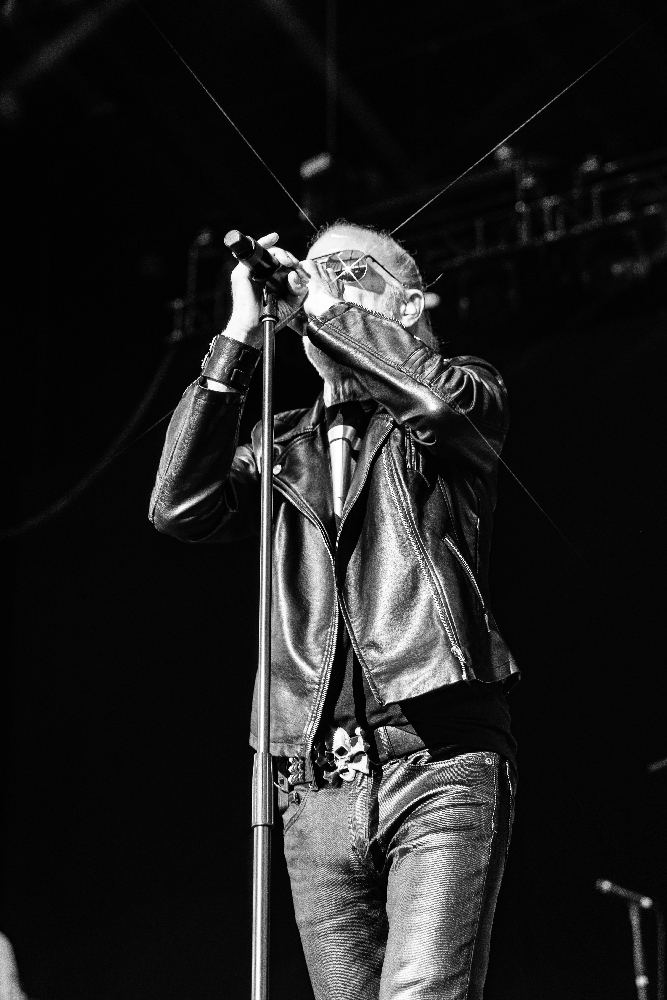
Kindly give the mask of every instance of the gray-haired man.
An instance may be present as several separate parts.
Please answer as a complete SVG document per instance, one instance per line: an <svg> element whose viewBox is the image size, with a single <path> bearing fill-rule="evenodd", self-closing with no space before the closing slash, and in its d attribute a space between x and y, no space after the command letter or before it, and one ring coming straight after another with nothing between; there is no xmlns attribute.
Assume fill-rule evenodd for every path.
<svg viewBox="0 0 667 1000"><path fill-rule="evenodd" d="M488 563L498 461L508 422L505 387L493 367L474 357L446 359L437 351L424 310L423 282L412 258L386 234L339 222L319 235L298 270L290 272L288 297L305 293L305 352L323 378L323 390L312 408L279 415L275 421L271 740L296 914L316 1000L479 998L483 991L493 914L509 842L515 782L514 753L504 690L518 672L488 607ZM261 441L258 427L247 445L237 441L240 412L261 345L258 292L241 265L232 274L234 309L228 326L209 351L200 380L189 388L172 418L151 504L151 517L158 528L186 541L222 542L258 531ZM274 233L262 241L283 266L297 268L296 258L277 247Z"/></svg>

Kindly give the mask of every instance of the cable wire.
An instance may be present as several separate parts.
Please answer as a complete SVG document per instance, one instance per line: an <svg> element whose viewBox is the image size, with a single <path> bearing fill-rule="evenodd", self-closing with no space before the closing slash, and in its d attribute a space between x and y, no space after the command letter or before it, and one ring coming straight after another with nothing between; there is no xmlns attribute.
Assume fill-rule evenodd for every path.
<svg viewBox="0 0 667 1000"><path fill-rule="evenodd" d="M498 461L510 474L520 487L561 537L589 572L594 576L594 571L570 540L519 478L466 413L456 406L454 408L459 415L463 416L467 419L471 426L495 456Z"/></svg>
<svg viewBox="0 0 667 1000"><path fill-rule="evenodd" d="M501 140L437 193L429 199L418 209L410 215L391 231L390 236L394 234L449 190L489 156L512 138L523 128L549 107L600 65L657 17L656 13L610 50L565 87L505 137Z"/></svg>
<svg viewBox="0 0 667 1000"><path fill-rule="evenodd" d="M305 211L291 194L282 182L220 104L210 91L143 6L136 0L137 5L186 69L192 76L223 115L239 136L269 173L274 180L314 230L317 231L317 227Z"/></svg>
<svg viewBox="0 0 667 1000"><path fill-rule="evenodd" d="M121 447L143 415L173 355L173 351L167 355L146 395L124 429L91 471L63 497L34 517L13 528L0 530L0 540L17 536L40 525L63 510L86 489L91 482L117 457L166 419L174 410L165 415L133 441ZM655 14L623 39L467 168L391 231L393 235L471 172L476 167L611 56L651 22L658 15ZM140 2L136 0L138 7L179 60L203 90L285 194L315 231L317 227L281 181L184 58ZM495 450L467 415L463 414L521 488L582 562L591 569L571 542L509 466ZM280 323L280 328L286 326L296 311Z"/></svg>

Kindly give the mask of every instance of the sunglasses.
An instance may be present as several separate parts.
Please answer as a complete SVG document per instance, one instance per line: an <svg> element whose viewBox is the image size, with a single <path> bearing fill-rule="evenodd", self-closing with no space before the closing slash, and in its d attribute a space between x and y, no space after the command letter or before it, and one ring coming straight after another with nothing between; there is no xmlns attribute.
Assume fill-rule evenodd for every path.
<svg viewBox="0 0 667 1000"><path fill-rule="evenodd" d="M379 262L369 254L365 254L358 250L342 250L326 256L312 258L321 276L332 282L340 281L344 284L363 285L365 279L368 284L369 270L389 280L400 287L408 288L414 286L401 281Z"/></svg>

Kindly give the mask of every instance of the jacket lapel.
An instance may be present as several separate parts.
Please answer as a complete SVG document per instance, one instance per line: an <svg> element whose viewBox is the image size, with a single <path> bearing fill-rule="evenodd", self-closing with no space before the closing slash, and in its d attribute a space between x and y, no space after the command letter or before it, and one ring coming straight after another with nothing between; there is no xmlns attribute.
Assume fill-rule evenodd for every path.
<svg viewBox="0 0 667 1000"><path fill-rule="evenodd" d="M312 408L303 415L296 425L274 439L274 486L326 532L332 547L335 541L335 521L333 507L333 491L330 466L324 405L321 394Z"/></svg>
<svg viewBox="0 0 667 1000"><path fill-rule="evenodd" d="M391 431L394 424L389 414L384 409L376 409L371 419L361 445L359 456L354 473L343 508L340 527L342 527L350 510L360 495L371 465L377 453Z"/></svg>
<svg viewBox="0 0 667 1000"><path fill-rule="evenodd" d="M333 506L333 491L324 405L321 394L312 408L304 414L294 426L276 436L274 443L274 486L325 532L333 549L336 538L336 527ZM393 420L385 410L378 408L372 416L362 443L355 470L343 508L340 531L350 510L360 495L373 460L394 426Z"/></svg>

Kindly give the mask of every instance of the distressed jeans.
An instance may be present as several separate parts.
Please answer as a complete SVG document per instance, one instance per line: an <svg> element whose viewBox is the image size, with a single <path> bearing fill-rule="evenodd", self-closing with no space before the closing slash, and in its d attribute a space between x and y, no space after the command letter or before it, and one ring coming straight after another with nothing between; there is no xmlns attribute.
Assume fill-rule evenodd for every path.
<svg viewBox="0 0 667 1000"><path fill-rule="evenodd" d="M514 803L514 777L508 765L494 753L479 750L440 760L423 750L385 763L369 776L357 773L353 781L336 787L298 787L296 795L280 793L280 808L283 815L285 852L297 921L316 1000L480 1000L487 968L492 920L509 843Z"/></svg>

